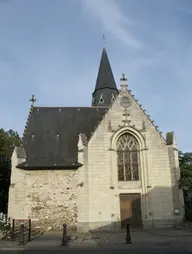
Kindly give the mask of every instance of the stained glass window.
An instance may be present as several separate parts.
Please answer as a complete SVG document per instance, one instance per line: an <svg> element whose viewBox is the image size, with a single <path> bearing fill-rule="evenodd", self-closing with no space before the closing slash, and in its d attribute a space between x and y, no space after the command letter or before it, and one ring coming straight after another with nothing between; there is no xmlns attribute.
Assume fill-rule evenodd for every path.
<svg viewBox="0 0 192 254"><path fill-rule="evenodd" d="M121 136L120 137L117 142L117 156L118 176L118 180L121 181L128 181L139 180L139 145L137 141L133 136L128 133L126 133Z"/></svg>

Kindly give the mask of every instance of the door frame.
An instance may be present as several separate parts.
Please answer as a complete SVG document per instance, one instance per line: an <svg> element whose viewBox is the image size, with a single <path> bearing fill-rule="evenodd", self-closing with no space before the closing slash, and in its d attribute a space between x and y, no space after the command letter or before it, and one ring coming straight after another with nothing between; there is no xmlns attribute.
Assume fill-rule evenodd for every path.
<svg viewBox="0 0 192 254"><path fill-rule="evenodd" d="M125 223L128 224L130 224L130 226L134 228L134 227L141 228L143 227L142 212L142 204L141 195L142 197L141 193L137 192L133 192L135 193L119 193L119 200L120 216L121 228L124 228ZM132 224L134 221L133 219L131 224L131 219L130 221L128 218L127 222L122 220L121 207L121 196L124 196L131 197L127 199L132 201L131 203L135 201L133 200L137 200L138 199L134 199L134 196L139 198L139 205L138 209L141 211L138 211L139 219L139 220L138 224Z"/></svg>

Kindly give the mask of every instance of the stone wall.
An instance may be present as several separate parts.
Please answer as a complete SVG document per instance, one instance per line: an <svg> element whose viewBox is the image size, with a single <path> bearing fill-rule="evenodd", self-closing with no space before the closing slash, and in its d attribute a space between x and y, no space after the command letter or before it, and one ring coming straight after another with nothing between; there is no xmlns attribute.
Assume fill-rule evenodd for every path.
<svg viewBox="0 0 192 254"><path fill-rule="evenodd" d="M16 218L31 218L40 226L46 229L51 228L56 229L61 227L63 223L67 223L71 227L76 227L78 222L78 226L81 230L96 229L111 226L112 224L120 221L120 208L119 195L123 193L140 193L143 224L146 226L160 227L172 224L176 221L183 219L179 216L174 214L176 204L173 200L173 193L177 196L179 190L175 187L175 183L172 178L172 172L175 167L172 162L178 163L178 158L171 158L166 142L149 118L132 97L128 91L122 91L119 95L109 111L105 116L102 122L94 132L88 144L83 144L83 142L79 142L78 159L84 166L77 170L44 170L26 171L18 169L14 167L23 161L17 158L16 153L13 153L11 182L9 196L9 216ZM126 131L132 133L138 141L140 145L140 181L126 182L119 183L117 177L117 164L116 143L119 136ZM120 105L120 98L125 95L131 99L131 104L128 110L130 123L125 125L125 111Z"/></svg>
<svg viewBox="0 0 192 254"><path fill-rule="evenodd" d="M180 216L183 217L185 212L184 205L183 191L182 188L179 188L179 182L181 176L180 174L179 159L178 148L177 150L176 140L172 145L168 145L169 159L170 163L171 175L172 183L172 187L173 201L175 209L179 209L180 211ZM175 140L174 133L172 133L173 137ZM179 189L179 192L178 190Z"/></svg>
<svg viewBox="0 0 192 254"><path fill-rule="evenodd" d="M67 223L70 228L76 228L77 224L77 170L37 170L29 171L17 169L13 166L12 171L11 184L9 194L9 210L8 212L10 216L16 219L24 219L31 218L34 223L44 229L58 229L62 227L63 223ZM18 172L20 172L20 177L18 182L17 179Z"/></svg>
<svg viewBox="0 0 192 254"><path fill-rule="evenodd" d="M28 216L34 219L38 219L39 225L45 227L49 227L57 229L62 227L63 223L67 223L69 227L76 228L77 222L77 195L76 191L77 187L77 176L76 171L68 170L49 170L43 171L32 171L27 173L26 182L26 194L25 204L28 211Z"/></svg>
<svg viewBox="0 0 192 254"><path fill-rule="evenodd" d="M11 175L9 191L8 213L8 217L21 219L19 218L25 218L25 188L26 190L25 179L26 175L25 171L17 168L16 169L16 165L25 161L25 158L19 158L17 152L17 148L15 148L12 155L12 164Z"/></svg>
<svg viewBox="0 0 192 254"><path fill-rule="evenodd" d="M162 226L168 223L172 224L179 219L173 212L174 208L172 190L171 172L169 162L168 148L166 142L151 121L147 115L140 107L132 97L129 92L124 90L119 95L109 111L106 115L101 123L95 131L88 144L88 156L89 160L88 167L89 191L89 222L90 228L97 228L106 227L116 221L120 220L120 210L119 193L141 193L141 198L142 218L145 225L153 225ZM130 132L139 140L141 151L140 180L139 184L127 182L122 185L118 185L117 174L117 159L115 149L115 143L119 135L126 131ZM128 109L130 123L124 125L125 116L124 115L125 111L120 105L120 97L127 95L131 101L131 105Z"/></svg>

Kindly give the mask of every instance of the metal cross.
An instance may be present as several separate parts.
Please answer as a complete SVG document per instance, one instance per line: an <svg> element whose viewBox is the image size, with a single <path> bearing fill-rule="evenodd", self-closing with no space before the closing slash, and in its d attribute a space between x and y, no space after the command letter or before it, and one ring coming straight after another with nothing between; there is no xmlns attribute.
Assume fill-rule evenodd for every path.
<svg viewBox="0 0 192 254"><path fill-rule="evenodd" d="M104 35L102 37L103 43L103 47L105 47L105 39L106 39Z"/></svg>
<svg viewBox="0 0 192 254"><path fill-rule="evenodd" d="M29 101L33 102L32 103L33 106L34 104L34 103L36 100L34 95L32 95L32 97Z"/></svg>

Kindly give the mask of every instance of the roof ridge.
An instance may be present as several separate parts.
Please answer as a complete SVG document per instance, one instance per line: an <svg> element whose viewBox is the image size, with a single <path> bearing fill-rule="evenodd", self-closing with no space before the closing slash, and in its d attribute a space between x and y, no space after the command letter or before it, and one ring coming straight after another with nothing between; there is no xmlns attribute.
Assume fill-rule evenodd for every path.
<svg viewBox="0 0 192 254"><path fill-rule="evenodd" d="M102 123L104 121L105 117L110 110L111 110L112 106L112 103L107 109L107 110L103 116L102 117L100 121L91 134L89 139L88 142L91 140L94 135L94 134Z"/></svg>

